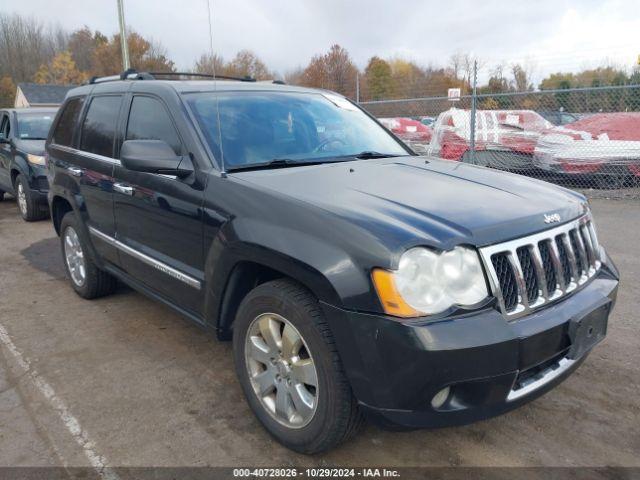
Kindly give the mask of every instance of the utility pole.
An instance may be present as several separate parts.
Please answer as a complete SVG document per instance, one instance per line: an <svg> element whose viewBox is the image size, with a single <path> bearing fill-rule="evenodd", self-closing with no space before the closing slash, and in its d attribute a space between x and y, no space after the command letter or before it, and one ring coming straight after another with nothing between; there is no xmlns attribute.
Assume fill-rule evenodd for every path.
<svg viewBox="0 0 640 480"><path fill-rule="evenodd" d="M126 27L124 13L123 0L117 0L119 21L120 32L121 48L123 67L124 72L130 68L129 53L127 42Z"/></svg>
<svg viewBox="0 0 640 480"><path fill-rule="evenodd" d="M473 74L472 99L470 121L470 137L471 159L472 163L475 164L475 144L476 122L476 113L477 107L476 103L477 99L477 59L474 62Z"/></svg>
<svg viewBox="0 0 640 480"><path fill-rule="evenodd" d="M356 73L356 103L360 104L360 84L359 73Z"/></svg>

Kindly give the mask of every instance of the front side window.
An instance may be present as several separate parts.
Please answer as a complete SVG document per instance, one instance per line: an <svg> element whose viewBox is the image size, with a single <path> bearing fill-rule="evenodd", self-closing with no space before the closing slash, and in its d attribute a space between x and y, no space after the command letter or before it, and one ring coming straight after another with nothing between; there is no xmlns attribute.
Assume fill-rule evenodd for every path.
<svg viewBox="0 0 640 480"><path fill-rule="evenodd" d="M0 122L0 137L7 139L9 138L10 130L10 122L9 117L6 113L1 117Z"/></svg>
<svg viewBox="0 0 640 480"><path fill-rule="evenodd" d="M84 102L84 97L80 97L70 99L63 108L64 109L56 125L53 133L52 142L59 145L68 146L72 145L73 136Z"/></svg>
<svg viewBox="0 0 640 480"><path fill-rule="evenodd" d="M160 101L154 98L143 96L135 96L132 102L127 128L126 140L163 140L175 151L176 155L181 155L182 151L181 143L175 128L166 110Z"/></svg>
<svg viewBox="0 0 640 480"><path fill-rule="evenodd" d="M55 113L51 112L41 113L27 113L19 112L17 119L17 137L24 140L46 140L51 124L54 118Z"/></svg>
<svg viewBox="0 0 640 480"><path fill-rule="evenodd" d="M108 157L113 157L113 147L117 122L121 100L121 96L100 96L92 99L83 123L81 135L80 149L84 151Z"/></svg>
<svg viewBox="0 0 640 480"><path fill-rule="evenodd" d="M381 127L355 106L342 98L332 94L284 92L210 92L187 94L186 98L215 156L219 159L223 154L225 166L231 167L252 165L283 159L294 162L321 161L345 157L351 159L362 152L377 152L390 155L408 155L407 151Z"/></svg>

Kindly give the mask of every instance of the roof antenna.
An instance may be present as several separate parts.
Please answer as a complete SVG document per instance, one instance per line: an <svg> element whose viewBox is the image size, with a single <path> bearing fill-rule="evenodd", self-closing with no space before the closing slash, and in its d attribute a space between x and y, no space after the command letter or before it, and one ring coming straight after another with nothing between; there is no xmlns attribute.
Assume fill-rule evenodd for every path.
<svg viewBox="0 0 640 480"><path fill-rule="evenodd" d="M224 151L222 143L222 139L219 108L219 100L217 94L217 86L215 58L213 43L213 38L212 17L211 13L212 9L212 0L207 0L208 19L210 47L210 57L212 64L212 69L214 84L214 91L216 106L216 110L218 129L220 155L221 169L221 175L224 179L226 176L226 172L224 158Z"/></svg>

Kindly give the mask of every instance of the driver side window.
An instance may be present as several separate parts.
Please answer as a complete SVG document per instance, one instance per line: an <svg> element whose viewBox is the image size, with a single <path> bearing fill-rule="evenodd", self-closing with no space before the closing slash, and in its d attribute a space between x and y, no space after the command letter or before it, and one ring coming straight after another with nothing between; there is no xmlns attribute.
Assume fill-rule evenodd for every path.
<svg viewBox="0 0 640 480"><path fill-rule="evenodd" d="M10 122L9 117L6 113L2 115L2 117L0 125L0 137L6 139L8 139L10 134Z"/></svg>
<svg viewBox="0 0 640 480"><path fill-rule="evenodd" d="M178 156L183 154L183 150L182 145L176 130L171 119L164 106L160 101L154 98L145 96L135 96L132 102L127 127L126 140L163 140L171 147Z"/></svg>

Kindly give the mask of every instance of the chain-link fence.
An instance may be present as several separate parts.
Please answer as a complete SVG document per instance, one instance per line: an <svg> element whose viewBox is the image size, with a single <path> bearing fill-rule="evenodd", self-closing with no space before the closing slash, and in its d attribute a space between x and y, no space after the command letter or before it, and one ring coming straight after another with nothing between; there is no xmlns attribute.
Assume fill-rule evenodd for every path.
<svg viewBox="0 0 640 480"><path fill-rule="evenodd" d="M640 198L640 85L469 95L463 96L454 102L445 97L432 97L362 102L362 106L379 119L391 130L418 152L449 160L477 164L539 178L579 190L591 196Z"/></svg>

